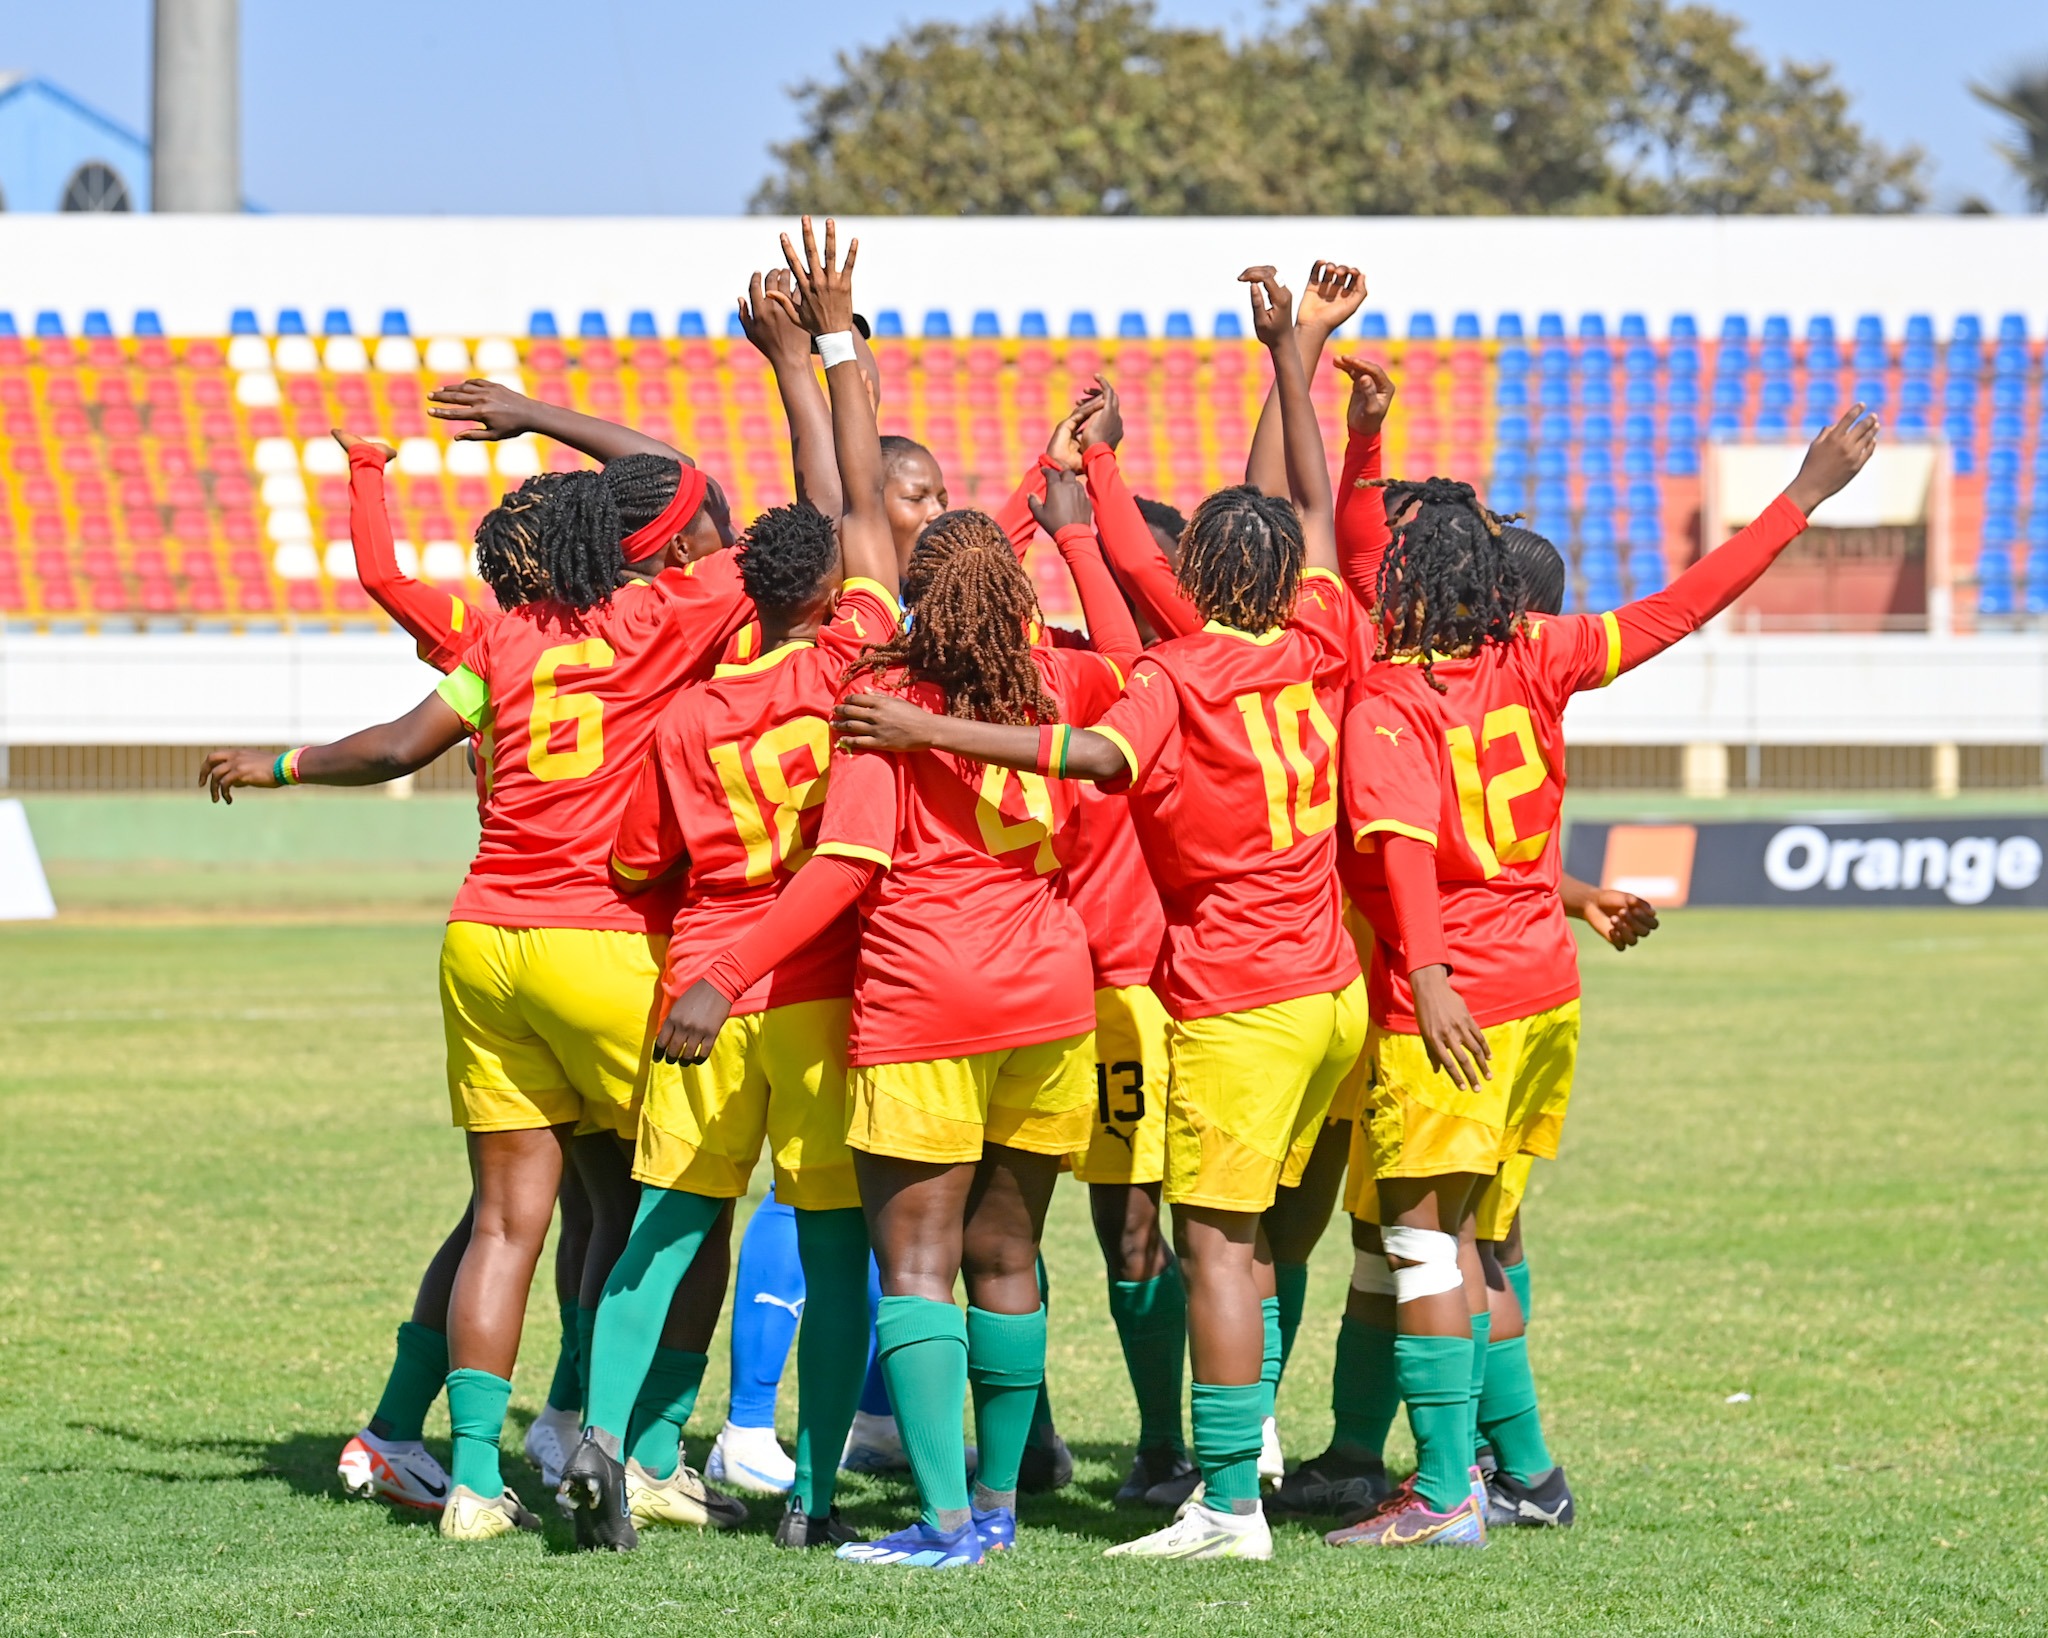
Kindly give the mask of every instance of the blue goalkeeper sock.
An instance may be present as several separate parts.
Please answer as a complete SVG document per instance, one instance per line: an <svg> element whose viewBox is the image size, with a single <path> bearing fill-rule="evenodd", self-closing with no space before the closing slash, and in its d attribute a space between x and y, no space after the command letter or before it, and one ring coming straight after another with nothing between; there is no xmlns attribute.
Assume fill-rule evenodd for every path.
<svg viewBox="0 0 2048 1638"><path fill-rule="evenodd" d="M774 1427L778 1390L803 1307L806 1289L798 1248L794 1209L776 1200L772 1192L754 1212L743 1235L736 1270L731 1335L731 1383L728 1421L741 1428Z"/></svg>

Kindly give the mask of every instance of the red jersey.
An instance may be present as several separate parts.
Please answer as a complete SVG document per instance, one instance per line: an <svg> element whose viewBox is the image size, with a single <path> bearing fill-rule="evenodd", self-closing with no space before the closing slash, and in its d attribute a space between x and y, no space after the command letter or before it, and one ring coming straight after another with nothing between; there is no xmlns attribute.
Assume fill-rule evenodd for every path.
<svg viewBox="0 0 2048 1638"><path fill-rule="evenodd" d="M664 578L660 587L634 580L616 591L608 603L579 613L549 600L504 612L470 647L465 661L442 685L443 696L483 733L479 762L488 780L479 848L451 911L451 919L514 927L571 927L667 933L674 914L674 891L624 895L613 884L607 864L623 808L662 713L680 683L709 669L713 657L752 610L731 553L717 553Z"/></svg>
<svg viewBox="0 0 2048 1638"><path fill-rule="evenodd" d="M1094 1028L1093 978L1083 926L1058 881L1064 831L1079 799L1075 782L1004 770L941 752L835 754L816 853L871 861L882 867L860 900L861 932L852 1015L850 1061L854 1065L930 1060L1062 1039ZM1088 723L1117 698L1117 672L1107 659L1083 650L1036 648L1031 653L1066 722ZM944 711L941 692L929 684L908 684L900 692L926 709Z"/></svg>
<svg viewBox="0 0 2048 1638"><path fill-rule="evenodd" d="M1130 768L1129 798L1137 834L1161 898L1167 930L1153 984L1170 1015L1182 1018L1211 1016L1339 989L1360 975L1355 949L1342 924L1342 899L1334 867L1338 801L1337 724L1355 656L1372 652L1357 603L1333 575L1311 570L1288 625L1257 635L1212 622L1199 632L1159 643L1138 660L1123 696L1094 727L1117 744Z"/></svg>
<svg viewBox="0 0 2048 1638"><path fill-rule="evenodd" d="M664 989L677 997L764 915L815 845L828 789L831 713L844 671L868 645L892 637L899 621L894 596L872 580L847 581L834 618L813 640L789 641L749 661L720 663L710 681L679 690L663 714L620 823L610 868L629 881L645 881L686 859L688 869L667 953ZM775 969L733 1003L734 1014L852 994L859 919L851 909L821 938Z"/></svg>

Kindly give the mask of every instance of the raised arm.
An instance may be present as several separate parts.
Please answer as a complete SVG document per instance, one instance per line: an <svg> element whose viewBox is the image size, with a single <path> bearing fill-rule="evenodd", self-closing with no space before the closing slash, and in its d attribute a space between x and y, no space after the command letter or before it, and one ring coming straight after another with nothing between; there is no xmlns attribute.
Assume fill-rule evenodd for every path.
<svg viewBox="0 0 2048 1638"><path fill-rule="evenodd" d="M332 435L347 453L350 469L350 531L359 581L370 598L415 639L421 659L443 673L454 670L483 617L461 598L430 588L402 571L397 562L382 473L393 452L388 446L335 429Z"/></svg>
<svg viewBox="0 0 2048 1638"><path fill-rule="evenodd" d="M811 365L811 336L784 304L766 299L768 290L790 291L793 283L786 269L753 274L747 296L739 298L738 313L747 338L771 365L790 431L796 497L834 519L843 511L839 475L832 454L831 415Z"/></svg>
<svg viewBox="0 0 2048 1638"><path fill-rule="evenodd" d="M1282 425L1289 493L1300 518L1305 548L1304 568L1338 572L1330 482L1320 429L1308 392L1307 378L1293 337L1292 294L1279 283L1271 266L1249 268L1239 278L1249 285L1255 331L1273 358L1276 390Z"/></svg>
<svg viewBox="0 0 2048 1638"><path fill-rule="evenodd" d="M457 441L498 441L533 432L606 462L626 455L648 453L694 465L686 455L668 444L630 428L563 407L532 399L496 381L475 378L430 392L429 414L441 419L477 422L454 433Z"/></svg>
<svg viewBox="0 0 2048 1638"><path fill-rule="evenodd" d="M1052 537L1074 581L1092 648L1113 663L1120 678L1127 675L1144 647L1123 595L1104 561L1088 493L1076 479L1062 472L1047 475L1047 493L1044 502L1032 501L1031 510L1038 524Z"/></svg>
<svg viewBox="0 0 2048 1638"><path fill-rule="evenodd" d="M1360 603L1369 610L1377 603L1379 569L1390 538L1383 491L1375 484L1382 474L1382 431L1396 388L1386 369L1374 362L1341 355L1334 363L1352 382L1346 414L1347 446L1335 500L1335 534L1340 573Z"/></svg>
<svg viewBox="0 0 2048 1638"><path fill-rule="evenodd" d="M1321 259L1312 264L1297 313L1296 340L1306 375L1311 382L1328 338L1355 313L1367 294L1364 276L1357 268ZM1277 382L1269 390L1257 421L1247 461L1245 481L1265 493L1278 494L1286 482L1286 466L1278 415Z"/></svg>
<svg viewBox="0 0 2048 1638"><path fill-rule="evenodd" d="M839 523L843 577L874 580L894 593L898 590L898 566L883 498L884 471L874 404L859 368L853 328L853 273L859 241L850 240L844 263L836 262L836 222L826 219L824 250L821 260L809 216L802 218L803 252L801 265L792 241L784 234L780 242L791 273L792 290L769 290L763 299L778 304L815 339L826 368L838 480L843 499Z"/></svg>
<svg viewBox="0 0 2048 1638"><path fill-rule="evenodd" d="M353 787L389 782L419 770L468 738L472 728L437 691L401 718L356 733L327 745L303 747L276 754L245 750L215 750L204 758L198 784L209 789L211 801L231 803L233 788L272 788L293 783Z"/></svg>
<svg viewBox="0 0 2048 1638"><path fill-rule="evenodd" d="M1118 397L1109 382L1097 376L1097 408L1081 420L1078 431L1083 475L1094 510L1102 548L1116 577L1153 629L1164 636L1184 636L1201 629L1205 620L1181 590L1174 571L1151 534L1120 471L1114 452L1123 432Z"/></svg>

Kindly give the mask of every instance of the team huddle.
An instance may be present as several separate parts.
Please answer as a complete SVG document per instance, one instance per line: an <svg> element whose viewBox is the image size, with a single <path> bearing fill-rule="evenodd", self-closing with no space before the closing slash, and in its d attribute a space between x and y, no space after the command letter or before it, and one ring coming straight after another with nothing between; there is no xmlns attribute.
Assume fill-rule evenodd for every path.
<svg viewBox="0 0 2048 1638"><path fill-rule="evenodd" d="M1327 342L1366 295L1356 268L1317 262L1298 302L1269 266L1241 274L1272 378L1242 483L1179 513L1125 486L1117 392L1098 377L998 514L948 509L944 473L922 445L878 434L879 381L852 298L857 249L809 223L739 306L788 414L798 498L735 529L719 485L668 445L482 381L442 389L434 409L476 439L540 431L604 463L530 479L480 521L475 564L495 606L472 606L399 571L383 500L384 447L347 436L358 574L445 679L408 715L325 746L207 757L210 789L390 781L470 745L482 835L448 922L439 970L452 1116L466 1134L473 1198L424 1276L376 1414L341 1454L348 1488L438 1513L442 1535L472 1541L539 1526L502 1477L499 1447L529 1290L556 1211L561 1358L527 1446L585 1548L631 1549L649 1526L743 1527L747 1509L681 1458L729 1275L731 1218L766 1146L800 1266L796 1449L751 1457L721 1434L710 1477L785 1467L776 1544L897 1569L963 1567L1018 1544L1017 1495L1072 1474L1048 1414L1042 1226L1062 1170L1085 1183L1139 1420L1120 1503L1172 1514L1111 1556L1268 1559L1271 1518L1329 1519L1331 1546L1485 1545L1489 1529L1570 1525L1573 1496L1547 1445L1526 1343L1531 1294L1518 1220L1533 1161L1557 1155L1580 1033L1574 914L1622 949L1656 927L1648 904L1562 876L1563 709L1696 630L1750 586L1871 456L1878 425L1858 404L1815 441L1791 486L1752 524L1655 594L1608 613L1565 615L1563 558L1449 478L1384 478L1381 435L1395 387L1377 364L1348 358L1347 444L1334 486L1309 387ZM1285 1471L1273 1413L1317 1244L1342 1194L1355 1245L1325 1451ZM864 1541L833 1505L842 1466L908 1465L922 1510L904 1529ZM1046 627L1022 557L1043 530L1072 574L1086 635ZM453 1440L448 1471L420 1443L425 1414L445 1388ZM1405 1404L1418 1465L1393 1483L1382 1446Z"/></svg>

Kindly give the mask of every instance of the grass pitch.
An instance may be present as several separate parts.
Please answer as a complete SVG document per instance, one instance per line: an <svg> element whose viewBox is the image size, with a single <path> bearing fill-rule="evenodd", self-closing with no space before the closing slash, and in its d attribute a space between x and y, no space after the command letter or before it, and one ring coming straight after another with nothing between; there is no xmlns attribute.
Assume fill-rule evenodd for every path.
<svg viewBox="0 0 2048 1638"><path fill-rule="evenodd" d="M770 1547L771 1503L739 1537L656 1535L628 1559L573 1555L565 1530L479 1546L447 1546L425 1525L338 1495L332 1458L373 1402L421 1262L459 1210L467 1184L443 1100L430 919L260 925L78 925L0 930L0 1632L241 1635L330 1632L1355 1634L2037 1633L2048 1628L2042 1209L2048 917L2018 912L1688 912L1629 956L1586 948L1587 1039L1564 1159L1539 1169L1528 1222L1536 1298L1532 1343L1552 1440L1581 1497L1575 1532L1500 1536L1485 1553L1338 1554L1290 1525L1270 1566L1108 1564L1099 1550L1150 1521L1110 1506L1134 1421L1079 1189L1063 1185L1051 1232L1054 1403L1080 1463L1070 1491L1026 1503L1019 1551L976 1572L892 1577ZM1279 1402L1283 1439L1296 1460L1324 1442L1331 1347L1349 1260L1339 1219L1316 1262L1306 1323ZM506 1470L534 1505L543 1498L515 1448L552 1365L555 1319L543 1275L517 1383ZM850 1480L848 1512L872 1529L907 1517L905 1486ZM724 1411L723 1336L691 1436L697 1460Z"/></svg>

